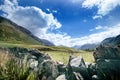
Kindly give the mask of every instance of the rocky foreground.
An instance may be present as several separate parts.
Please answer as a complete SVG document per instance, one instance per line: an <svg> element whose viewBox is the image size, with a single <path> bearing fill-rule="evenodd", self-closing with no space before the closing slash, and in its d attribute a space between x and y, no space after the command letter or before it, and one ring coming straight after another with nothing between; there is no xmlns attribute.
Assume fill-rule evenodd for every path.
<svg viewBox="0 0 120 80"><path fill-rule="evenodd" d="M95 53L94 51L93 55L95 59L95 62L90 64L86 64L81 56L76 57L70 56L68 64L66 66L60 62L54 61L53 61L49 55L45 54L43 54L39 51L35 49L17 48L1 48L0 50L6 51L6 53L10 53L14 55L16 57L22 60L26 57L28 62L30 63L29 66L29 70L32 71L36 71L37 75L37 80L120 80L120 45L120 36L118 36L114 38L110 38L103 40L105 41L101 42L100 46L96 48Z"/></svg>

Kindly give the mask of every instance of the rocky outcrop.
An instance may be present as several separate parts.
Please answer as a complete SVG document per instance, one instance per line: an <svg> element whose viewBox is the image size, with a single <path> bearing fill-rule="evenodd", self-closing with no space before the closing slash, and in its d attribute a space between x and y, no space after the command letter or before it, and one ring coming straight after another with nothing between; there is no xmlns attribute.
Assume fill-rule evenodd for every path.
<svg viewBox="0 0 120 80"><path fill-rule="evenodd" d="M120 47L116 46L113 47L104 45L100 45L96 50L94 53L94 56L95 60L100 59L120 59Z"/></svg>
<svg viewBox="0 0 120 80"><path fill-rule="evenodd" d="M96 61L95 60L96 66L95 68L96 70L98 80L120 80L120 73L119 75L120 71L119 72L120 68L120 34L119 36L111 38L108 38L102 41L99 47L97 47L93 55Z"/></svg>
<svg viewBox="0 0 120 80"><path fill-rule="evenodd" d="M55 80L58 76L59 75L63 72L62 71L60 72L59 70L62 70L64 65L60 64L57 62L53 61L49 55L48 54L44 54L39 51L40 50L33 49L21 48L16 47L12 48L0 48L2 50L7 51L5 52L10 53L18 59L24 60L24 58L26 58L25 61L26 59L29 64L29 68L31 72L31 70L37 71L36 72L38 75L38 80Z"/></svg>
<svg viewBox="0 0 120 80"><path fill-rule="evenodd" d="M91 80L86 66L84 61L82 57L80 56L76 57L70 56L69 61L66 67L65 73L57 77L56 80Z"/></svg>
<svg viewBox="0 0 120 80"><path fill-rule="evenodd" d="M119 72L120 68L120 60L106 59L102 59L104 60L100 59L96 61L96 67L97 75L99 79L100 80L120 80L120 70Z"/></svg>
<svg viewBox="0 0 120 80"><path fill-rule="evenodd" d="M97 60L98 59L120 59L120 35L116 36L118 37L108 38L102 41L99 47L97 47L93 55L95 56L93 57Z"/></svg>
<svg viewBox="0 0 120 80"><path fill-rule="evenodd" d="M77 76L81 78L82 79L83 77L84 80L88 80L89 79L89 75L88 74L87 68L83 59L81 56L77 56L79 57L70 57L70 58L67 68L68 66L68 75L70 71L70 73L73 73L73 76L74 74L77 79Z"/></svg>
<svg viewBox="0 0 120 80"><path fill-rule="evenodd" d="M80 56L76 57L72 57L72 55L70 58L67 66L63 66L65 65L59 62L53 61L49 55L48 54L44 54L39 51L39 50L34 49L20 48L16 47L14 48L7 48L6 50L10 53L11 53L17 57L21 59L23 59L26 55L27 57L27 59L30 64L30 69L34 70L38 72L38 80L61 80L59 79L63 80L61 79L66 80L91 80L89 74L89 73L86 66L84 61L82 57Z"/></svg>
<svg viewBox="0 0 120 80"><path fill-rule="evenodd" d="M67 80L65 76L65 74L63 74L59 76L55 79L58 80Z"/></svg>
<svg viewBox="0 0 120 80"><path fill-rule="evenodd" d="M41 64L40 69L41 69L40 73L41 72L39 75L39 79L42 80L43 77L46 77L46 80L55 80L58 75L59 75L58 68L56 62L55 62L51 60L44 60Z"/></svg>

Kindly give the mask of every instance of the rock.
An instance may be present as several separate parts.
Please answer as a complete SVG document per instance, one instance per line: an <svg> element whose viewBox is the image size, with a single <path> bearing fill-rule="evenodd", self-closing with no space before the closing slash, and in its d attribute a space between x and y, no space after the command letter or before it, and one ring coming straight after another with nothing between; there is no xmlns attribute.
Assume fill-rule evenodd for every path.
<svg viewBox="0 0 120 80"><path fill-rule="evenodd" d="M74 72L74 74L76 78L76 80L84 80L84 79L80 73L78 73Z"/></svg>
<svg viewBox="0 0 120 80"><path fill-rule="evenodd" d="M94 55L95 60L100 59L120 59L120 48L116 47L112 47L108 46L100 45L95 51L93 55Z"/></svg>
<svg viewBox="0 0 120 80"><path fill-rule="evenodd" d="M10 53L14 55L17 59L26 60L22 62L26 62L24 63L28 62L29 63L29 67L30 71L33 70L37 72L38 74L38 80L54 80L61 74L65 73L66 68L63 63L59 62L54 62L56 61L51 60L51 58L48 54L44 54L40 52L40 51L36 49L32 49L22 48L15 47L13 48L5 48L7 49L0 48L2 50L8 51L8 53Z"/></svg>
<svg viewBox="0 0 120 80"><path fill-rule="evenodd" d="M70 66L71 66L73 71L75 72L79 72L83 77L84 79L88 79L89 77L88 73L87 68L83 59L81 56L77 56L79 57L73 58L70 62Z"/></svg>
<svg viewBox="0 0 120 80"><path fill-rule="evenodd" d="M93 55L94 55L95 60L100 59L120 59L120 35L119 35L116 37L108 38L102 41L100 45L100 46L97 47Z"/></svg>
<svg viewBox="0 0 120 80"><path fill-rule="evenodd" d="M81 67L86 68L86 67L85 63L82 57L80 56L77 57L72 59L71 58L70 64L72 67L76 67L77 68Z"/></svg>
<svg viewBox="0 0 120 80"><path fill-rule="evenodd" d="M93 55L96 61L94 62L96 62L95 73L98 73L96 74L91 74L91 76L96 75L97 75L98 79L97 80L116 80L120 80L120 73L119 75L120 71L119 72L120 68L120 35L119 35L116 37L108 38L102 41L101 43L96 49ZM94 70L93 68L89 67L89 73L94 72L93 70ZM97 79L93 78L95 79L95 80Z"/></svg>
<svg viewBox="0 0 120 80"><path fill-rule="evenodd" d="M35 69L33 68L37 68L38 64L38 61L37 61L33 59L32 58L29 62L30 64L30 68Z"/></svg>
<svg viewBox="0 0 120 80"><path fill-rule="evenodd" d="M56 62L57 64L59 75L64 74L66 70L66 66L61 62Z"/></svg>
<svg viewBox="0 0 120 80"><path fill-rule="evenodd" d="M88 66L92 63L88 62L85 62L86 68L88 68Z"/></svg>
<svg viewBox="0 0 120 80"><path fill-rule="evenodd" d="M40 67L41 71L40 70L41 74L39 76L41 79L44 75L46 78L46 80L55 80L59 74L57 64L51 60L45 60L41 63Z"/></svg>
<svg viewBox="0 0 120 80"><path fill-rule="evenodd" d="M85 80L90 80L89 77L89 76L86 66L82 57L80 56L76 57L76 58L71 56L68 63L66 74L67 80L71 80L69 79L74 80L78 80L76 74L76 73L82 76L82 78L80 80L83 78ZM79 77L80 77L80 76L79 75Z"/></svg>
<svg viewBox="0 0 120 80"><path fill-rule="evenodd" d="M97 75L93 75L92 78L92 80L99 80L99 79Z"/></svg>
<svg viewBox="0 0 120 80"><path fill-rule="evenodd" d="M87 80L84 78L83 77L80 73L76 72L72 72L69 74L65 75L67 80Z"/></svg>
<svg viewBox="0 0 120 80"><path fill-rule="evenodd" d="M109 46L113 47L118 46L120 45L120 35L119 35L115 37L111 37L106 39L101 42L102 45Z"/></svg>
<svg viewBox="0 0 120 80"><path fill-rule="evenodd" d="M87 69L90 77L94 76L92 75L97 75L96 67L96 63L91 63L90 66L89 64Z"/></svg>
<svg viewBox="0 0 120 80"><path fill-rule="evenodd" d="M65 76L65 74L63 74L59 76L55 79L58 80L67 80Z"/></svg>
<svg viewBox="0 0 120 80"><path fill-rule="evenodd" d="M96 69L98 76L99 80L120 80L120 76L119 78L120 75L119 72L120 74L120 60L104 59L103 60L101 59L100 59L96 61Z"/></svg>

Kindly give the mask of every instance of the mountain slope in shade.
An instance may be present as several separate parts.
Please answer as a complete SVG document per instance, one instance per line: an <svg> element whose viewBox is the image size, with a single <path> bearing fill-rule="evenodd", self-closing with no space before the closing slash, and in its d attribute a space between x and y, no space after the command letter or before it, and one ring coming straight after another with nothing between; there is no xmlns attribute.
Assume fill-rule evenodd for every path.
<svg viewBox="0 0 120 80"><path fill-rule="evenodd" d="M75 49L84 50L93 50L100 44L85 44L81 46L74 46Z"/></svg>
<svg viewBox="0 0 120 80"><path fill-rule="evenodd" d="M119 36L107 38L101 42L102 45L111 46L116 46L116 45L120 46L120 35L117 35Z"/></svg>
<svg viewBox="0 0 120 80"><path fill-rule="evenodd" d="M88 50L86 49L90 50L94 50L99 44L84 44L86 45L82 45L79 49L84 50Z"/></svg>
<svg viewBox="0 0 120 80"><path fill-rule="evenodd" d="M34 44L47 45L50 46L48 45L53 46L54 46L54 44L47 40L44 41L44 39L40 39L32 34L30 31L22 27L7 19L0 16L0 41L4 42L17 43L24 44L22 43L27 44Z"/></svg>

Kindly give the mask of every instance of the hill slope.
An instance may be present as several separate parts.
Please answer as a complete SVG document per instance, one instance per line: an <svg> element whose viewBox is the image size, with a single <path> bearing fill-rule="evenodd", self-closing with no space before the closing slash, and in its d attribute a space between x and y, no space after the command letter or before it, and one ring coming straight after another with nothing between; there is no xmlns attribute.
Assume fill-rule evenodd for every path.
<svg viewBox="0 0 120 80"><path fill-rule="evenodd" d="M80 50L93 50L98 46L100 45L98 44L85 44L81 46L74 46L73 48Z"/></svg>
<svg viewBox="0 0 120 80"><path fill-rule="evenodd" d="M46 45L49 44L47 45L51 44L49 45L55 45L50 42L46 40L47 43L45 43L43 39L40 39L32 34L31 32L24 28L16 24L9 20L2 17L0 17L0 41L4 42L17 43L24 44L22 43L27 44L37 44L44 45L42 44Z"/></svg>

